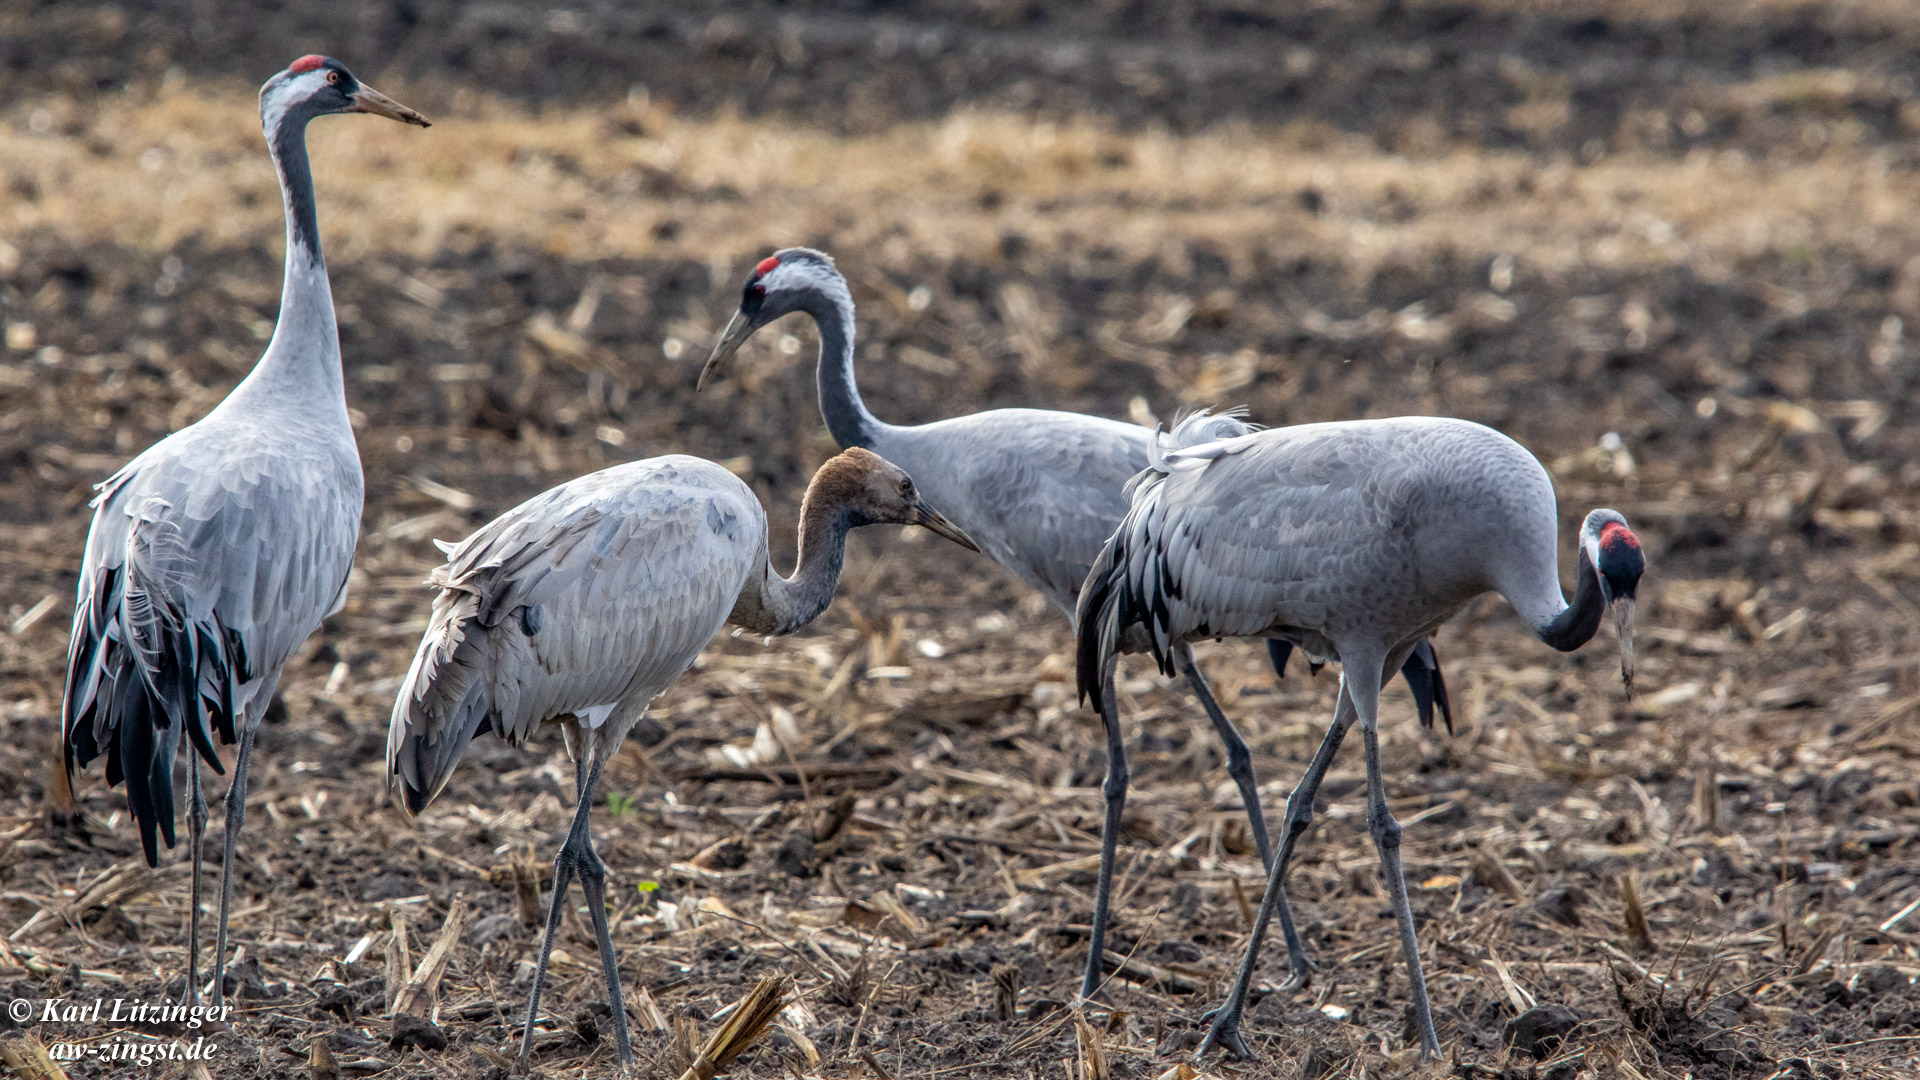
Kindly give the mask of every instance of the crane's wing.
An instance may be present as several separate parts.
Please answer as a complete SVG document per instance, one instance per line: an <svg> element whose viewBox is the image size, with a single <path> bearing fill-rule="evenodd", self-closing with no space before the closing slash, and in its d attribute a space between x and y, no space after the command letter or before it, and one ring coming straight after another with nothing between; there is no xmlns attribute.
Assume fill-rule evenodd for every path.
<svg viewBox="0 0 1920 1080"><path fill-rule="evenodd" d="M223 771L211 737L232 743L260 686L271 684L289 655L343 601L363 504L358 459L319 452L290 454L258 441L229 442L189 429L151 448L100 486L77 593L62 718L65 759L69 771L108 750L107 777L111 785L125 781L148 861L157 862L157 834L174 843L173 764L183 734L214 770Z"/></svg>
<svg viewBox="0 0 1920 1080"><path fill-rule="evenodd" d="M547 719L632 699L641 704L667 688L724 623L750 571L765 564L765 515L749 489L725 470L696 458L666 458L637 462L589 475L535 497L491 522L456 547L428 581L436 590L430 624L397 697L389 732L388 768L410 813L419 813L443 789L470 739L489 730L517 744Z"/></svg>
<svg viewBox="0 0 1920 1080"><path fill-rule="evenodd" d="M1080 690L1098 701L1100 673L1129 625L1145 624L1156 659L1171 674L1171 644L1200 637L1257 635L1284 625L1322 629L1352 600L1338 591L1354 581L1372 581L1391 589L1390 567L1404 564L1403 495L1389 470L1382 470L1375 439L1332 424L1260 432L1177 451L1135 483L1129 512L1100 555L1080 598Z"/></svg>

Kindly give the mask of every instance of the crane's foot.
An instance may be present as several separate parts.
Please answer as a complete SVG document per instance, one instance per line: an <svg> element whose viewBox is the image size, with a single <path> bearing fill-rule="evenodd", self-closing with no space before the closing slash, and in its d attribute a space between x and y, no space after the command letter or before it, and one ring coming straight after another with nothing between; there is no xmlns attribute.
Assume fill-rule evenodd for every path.
<svg viewBox="0 0 1920 1080"><path fill-rule="evenodd" d="M1113 1006L1104 964L1090 959L1088 967L1084 974L1083 981L1073 1005L1077 1008L1096 1008L1110 1010Z"/></svg>
<svg viewBox="0 0 1920 1080"><path fill-rule="evenodd" d="M1304 955L1293 957L1289 975L1275 987L1275 992L1292 992L1307 989L1311 984L1312 976L1319 965Z"/></svg>
<svg viewBox="0 0 1920 1080"><path fill-rule="evenodd" d="M1237 1015L1228 1016L1217 1009L1208 1012L1201 1019L1211 1024L1210 1028L1192 1057L1195 1062L1203 1060L1211 1051L1222 1050L1235 1059L1243 1061L1253 1060L1255 1056L1247 1046L1240 1033Z"/></svg>

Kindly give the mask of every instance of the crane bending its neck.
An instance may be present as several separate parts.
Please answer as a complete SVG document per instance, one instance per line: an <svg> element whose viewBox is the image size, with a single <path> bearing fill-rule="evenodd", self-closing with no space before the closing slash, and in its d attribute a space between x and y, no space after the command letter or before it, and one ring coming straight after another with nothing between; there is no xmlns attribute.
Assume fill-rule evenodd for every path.
<svg viewBox="0 0 1920 1080"><path fill-rule="evenodd" d="M823 465L809 484L801 506L796 567L791 577L781 577L768 561L757 584L750 583L738 599L727 621L751 632L775 636L790 634L814 621L832 601L843 566L847 533L867 521L856 511L852 502L864 483L863 462L856 450L855 457L839 456Z"/></svg>
<svg viewBox="0 0 1920 1080"><path fill-rule="evenodd" d="M1571 652L1585 645L1597 632L1606 608L1606 600L1601 591L1598 575L1584 545L1579 550L1576 594L1573 602L1550 621L1536 628L1536 633L1542 641L1558 651Z"/></svg>
<svg viewBox="0 0 1920 1080"><path fill-rule="evenodd" d="M1646 565L1639 541L1618 511L1599 509L1588 514L1578 537L1578 579L1574 601L1549 620L1536 626L1536 634L1548 645L1562 652L1575 650L1592 639L1610 605L1617 623L1623 680L1631 690L1634 667L1632 637L1637 587Z"/></svg>

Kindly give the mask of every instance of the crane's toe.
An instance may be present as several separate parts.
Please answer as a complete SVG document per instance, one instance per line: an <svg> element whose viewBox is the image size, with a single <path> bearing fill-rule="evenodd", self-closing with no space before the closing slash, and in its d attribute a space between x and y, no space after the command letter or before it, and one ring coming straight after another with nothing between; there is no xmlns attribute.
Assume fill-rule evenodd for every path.
<svg viewBox="0 0 1920 1080"><path fill-rule="evenodd" d="M1240 1035L1238 1017L1229 1019L1221 1015L1220 1010L1214 1009L1205 1014L1201 1019L1212 1026L1191 1059L1197 1063L1201 1061L1211 1052L1221 1049L1236 1060L1249 1061L1256 1058Z"/></svg>

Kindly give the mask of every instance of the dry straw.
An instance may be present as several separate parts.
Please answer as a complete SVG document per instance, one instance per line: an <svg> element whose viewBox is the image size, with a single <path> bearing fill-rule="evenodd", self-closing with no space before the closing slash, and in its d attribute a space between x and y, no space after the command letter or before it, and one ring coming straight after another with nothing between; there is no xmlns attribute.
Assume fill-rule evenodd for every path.
<svg viewBox="0 0 1920 1080"><path fill-rule="evenodd" d="M763 978L746 996L734 1005L722 1026L707 1040L692 1065L680 1076L679 1080L713 1080L723 1067L752 1047L766 1032L787 1002L792 986L787 976L769 976Z"/></svg>

